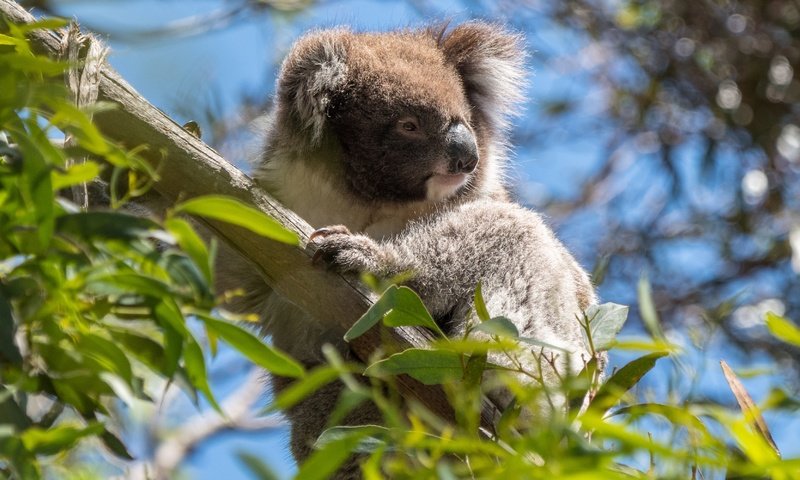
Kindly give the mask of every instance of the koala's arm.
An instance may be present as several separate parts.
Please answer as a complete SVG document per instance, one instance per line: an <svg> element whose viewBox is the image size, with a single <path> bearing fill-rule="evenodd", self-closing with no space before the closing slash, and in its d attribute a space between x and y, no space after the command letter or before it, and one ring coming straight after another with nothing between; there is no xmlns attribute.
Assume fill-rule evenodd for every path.
<svg viewBox="0 0 800 480"><path fill-rule="evenodd" d="M595 299L588 277L535 213L513 204L486 200L471 202L412 225L396 238L379 243L363 235L351 235L344 229L335 227L319 233L317 256L336 269L345 272L369 272L385 278L409 271L413 277L406 283L417 291L434 317L441 318L468 310L476 285L480 282L491 314L506 316L514 321L522 335L538 337L543 340L554 340L557 344L582 345L582 337L577 319Z"/></svg>

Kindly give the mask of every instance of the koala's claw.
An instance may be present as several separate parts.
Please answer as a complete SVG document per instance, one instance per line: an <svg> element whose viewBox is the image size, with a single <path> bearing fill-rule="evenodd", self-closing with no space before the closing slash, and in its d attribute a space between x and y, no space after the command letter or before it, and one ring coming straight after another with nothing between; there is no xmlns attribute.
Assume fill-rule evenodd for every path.
<svg viewBox="0 0 800 480"><path fill-rule="evenodd" d="M343 225L336 225L334 226L324 227L316 230L311 234L309 238L308 243L314 243L316 239L321 238L325 238L331 235L336 234L341 234L350 235L351 233L347 227Z"/></svg>
<svg viewBox="0 0 800 480"><path fill-rule="evenodd" d="M317 229L309 238L309 243L313 242L317 247L311 259L313 265L324 264L331 270L343 273L372 271L378 267L378 263L381 256L380 246L373 240L363 235L352 235L345 226L335 226Z"/></svg>

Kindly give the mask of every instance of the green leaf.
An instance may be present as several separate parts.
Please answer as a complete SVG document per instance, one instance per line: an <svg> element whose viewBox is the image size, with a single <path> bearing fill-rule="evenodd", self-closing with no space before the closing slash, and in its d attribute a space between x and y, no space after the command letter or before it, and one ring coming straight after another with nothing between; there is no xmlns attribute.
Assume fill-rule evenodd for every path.
<svg viewBox="0 0 800 480"><path fill-rule="evenodd" d="M475 328L474 331L481 331L493 335L503 337L518 338L519 334L518 330L512 321L505 317L499 316L497 317L491 318L484 321Z"/></svg>
<svg viewBox="0 0 800 480"><path fill-rule="evenodd" d="M286 388L281 391L274 399L271 405L267 408L267 412L273 412L277 410L284 410L290 408L321 388L335 380L340 376L337 367L325 365L315 369L303 378L293 382Z"/></svg>
<svg viewBox="0 0 800 480"><path fill-rule="evenodd" d="M769 330L776 338L792 345L800 347L800 329L789 320L770 312L768 312L766 316L766 325Z"/></svg>
<svg viewBox="0 0 800 480"><path fill-rule="evenodd" d="M11 476L4 475L4 478L16 478L28 480L37 480L41 478L39 463L36 459L35 455L27 450L24 446L20 438L17 437L15 433L3 427L0 427L0 454L11 468L9 469L12 474Z"/></svg>
<svg viewBox="0 0 800 480"><path fill-rule="evenodd" d="M208 381L206 368L203 353L197 341L190 335L186 339L183 351L184 365L189 381L194 388L203 394L210 404L218 413L223 414L223 413L212 392Z"/></svg>
<svg viewBox="0 0 800 480"><path fill-rule="evenodd" d="M664 352L654 352L635 359L621 368L610 378L603 384L595 397L589 405L593 408L598 408L606 410L618 402L626 392L638 383L644 375L652 369L658 360L668 354Z"/></svg>
<svg viewBox="0 0 800 480"><path fill-rule="evenodd" d="M71 448L81 439L88 436L98 435L103 432L103 425L99 423L93 423L84 428L79 428L66 425L62 425L50 428L46 430L35 427L30 428L20 434L20 437L25 448L34 453L45 455L51 455Z"/></svg>
<svg viewBox="0 0 800 480"><path fill-rule="evenodd" d="M60 172L55 170L51 172L52 189L59 190L74 185L82 184L92 180L100 174L100 168L97 163L90 161L73 164L65 172Z"/></svg>
<svg viewBox="0 0 800 480"><path fill-rule="evenodd" d="M26 412L17 403L11 391L7 389L4 385L0 385L0 425L12 425L18 431L28 428L32 423Z"/></svg>
<svg viewBox="0 0 800 480"><path fill-rule="evenodd" d="M475 354L470 356L467 362L464 372L464 386L469 390L480 387L482 377L487 365L487 355L483 353L481 354Z"/></svg>
<svg viewBox="0 0 800 480"><path fill-rule="evenodd" d="M374 376L406 374L427 385L440 384L448 380L454 380L461 379L463 375L462 355L451 351L418 349L412 348L395 354L386 359L373 363L363 373L368 376Z"/></svg>
<svg viewBox="0 0 800 480"><path fill-rule="evenodd" d="M422 326L430 329L436 332L442 337L446 337L434 320L418 295L408 287L402 286L397 288L397 290L391 310L385 314L383 321L385 325L390 327L407 326Z"/></svg>
<svg viewBox="0 0 800 480"><path fill-rule="evenodd" d="M348 342L362 335L380 321L381 321L388 311L393 307L397 293L398 287L392 284L381 296L353 325L344 335L344 340Z"/></svg>
<svg viewBox="0 0 800 480"><path fill-rule="evenodd" d="M156 299L170 296L170 289L168 285L160 280L144 275L136 273L120 273L116 272L112 274L104 274L89 277L86 282L87 290L97 294L137 294Z"/></svg>
<svg viewBox="0 0 800 480"><path fill-rule="evenodd" d="M474 296L474 307L477 315L479 319L483 322L487 321L491 318L486 306L482 293L482 287L480 283L477 284Z"/></svg>
<svg viewBox="0 0 800 480"><path fill-rule="evenodd" d="M149 338L136 333L121 329L113 328L111 334L115 341L121 345L130 355L138 360L151 370L166 376L166 370L164 366L165 351L161 344Z"/></svg>
<svg viewBox="0 0 800 480"><path fill-rule="evenodd" d="M48 18L39 19L33 22L25 24L20 24L16 26L19 32L27 34L32 31L39 30L55 30L66 26L70 23L68 19L50 17Z"/></svg>
<svg viewBox="0 0 800 480"><path fill-rule="evenodd" d="M236 325L201 314L197 316L204 322L207 327L240 353L256 364L277 375L295 378L305 376L305 370L300 364L284 353L266 344L251 333Z"/></svg>
<svg viewBox="0 0 800 480"><path fill-rule="evenodd" d="M651 286L649 281L646 276L642 276L639 281L637 288L640 314L644 325L653 338L662 340L666 338L661 328L660 322L652 296Z"/></svg>
<svg viewBox="0 0 800 480"><path fill-rule="evenodd" d="M18 365L22 362L22 356L15 342L16 326L12 315L11 304L6 298L1 288L0 290L0 360L9 364Z"/></svg>
<svg viewBox="0 0 800 480"><path fill-rule="evenodd" d="M165 220L165 226L176 239L181 248L194 262L200 269L207 283L212 285L212 263L206 245L200 237L188 222L180 218L173 217Z"/></svg>
<svg viewBox="0 0 800 480"><path fill-rule="evenodd" d="M636 417L644 415L660 415L667 419L675 425L684 426L692 429L704 435L706 442L710 439L711 435L708 429L700 418L690 412L687 408L670 405L654 403L645 403L641 404L631 405L619 409L614 412L612 416L623 415L630 415Z"/></svg>
<svg viewBox="0 0 800 480"><path fill-rule="evenodd" d="M592 342L596 351L600 351L607 350L613 343L627 319L629 307L612 303L606 303L601 305L593 305L588 308L586 312L586 316L589 320L589 324L592 337Z"/></svg>
<svg viewBox="0 0 800 480"><path fill-rule="evenodd" d="M147 237L151 231L160 229L158 224L148 219L118 212L96 212L84 212L66 215L59 217L56 222L56 228L59 233L71 235L80 238L102 238L107 239L130 240Z"/></svg>
<svg viewBox="0 0 800 480"><path fill-rule="evenodd" d="M188 200L177 205L174 210L175 213L187 213L203 217L222 221L245 228L253 232L268 238L284 243L295 245L300 244L297 234L287 229L274 219L234 198L216 195L207 195Z"/></svg>
<svg viewBox="0 0 800 480"><path fill-rule="evenodd" d="M162 324L164 336L164 349L163 372L167 378L172 378L179 366L179 362L184 348L184 343L185 333L180 332L168 324Z"/></svg>
<svg viewBox="0 0 800 480"><path fill-rule="evenodd" d="M273 471L259 456L246 452L239 451L236 455L240 462L242 462L252 476L258 480L279 480L279 478Z"/></svg>
<svg viewBox="0 0 800 480"><path fill-rule="evenodd" d="M423 326L436 332L442 339L446 337L429 313L418 295L408 287L391 285L382 295L354 325L345 333L344 338L348 342L362 335L376 324L382 320L386 326L392 327L405 326Z"/></svg>
<svg viewBox="0 0 800 480"><path fill-rule="evenodd" d="M190 338L191 334L186 326L185 319L182 312L173 298L166 296L153 308L153 313L156 319L162 327L168 327L184 338ZM147 277L134 276L140 278L145 278ZM134 277L133 274L127 277ZM130 284L135 286L135 283ZM162 296L166 293L165 291Z"/></svg>
<svg viewBox="0 0 800 480"><path fill-rule="evenodd" d="M326 444L323 448L314 452L300 467L294 479L301 480L325 480L331 478L333 473L351 456L353 451L360 443L362 439L366 434L364 430L356 430L348 434Z"/></svg>
<svg viewBox="0 0 800 480"><path fill-rule="evenodd" d="M20 40L10 36L2 34L0 34L0 45L16 45L21 42L20 41Z"/></svg>
<svg viewBox="0 0 800 480"><path fill-rule="evenodd" d="M130 454L122 441L115 435L106 429L103 432L99 437L108 450L118 458L129 461L135 458Z"/></svg>
<svg viewBox="0 0 800 480"><path fill-rule="evenodd" d="M110 341L97 335L86 333L77 338L76 345L82 355L94 359L100 367L104 370L115 374L122 378L129 386L132 385L133 377L132 369L129 361L126 355L117 345Z"/></svg>
<svg viewBox="0 0 800 480"><path fill-rule="evenodd" d="M350 451L353 453L371 453L377 449L386 446L386 442L378 437L386 434L389 430L388 428L376 425L360 425L358 426L338 426L326 429L314 443L314 450L320 450L325 449L329 445L350 437L359 436L361 439L357 446Z"/></svg>

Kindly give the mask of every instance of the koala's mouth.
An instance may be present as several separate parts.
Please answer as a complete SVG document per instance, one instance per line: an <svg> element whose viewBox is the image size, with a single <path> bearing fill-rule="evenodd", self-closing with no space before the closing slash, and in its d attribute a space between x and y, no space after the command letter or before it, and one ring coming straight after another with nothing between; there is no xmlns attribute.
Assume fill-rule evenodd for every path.
<svg viewBox="0 0 800 480"><path fill-rule="evenodd" d="M466 173L458 173L456 174L433 174L425 181L426 191L426 199L433 201L439 201L444 200L454 195L464 186L468 183L471 175Z"/></svg>

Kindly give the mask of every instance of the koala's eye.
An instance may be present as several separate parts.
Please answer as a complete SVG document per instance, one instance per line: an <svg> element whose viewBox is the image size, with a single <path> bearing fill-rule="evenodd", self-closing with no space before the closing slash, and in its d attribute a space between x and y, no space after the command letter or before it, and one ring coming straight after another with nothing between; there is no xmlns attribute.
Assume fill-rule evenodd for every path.
<svg viewBox="0 0 800 480"><path fill-rule="evenodd" d="M413 121L403 121L401 124L401 128L405 131L409 132L413 132L417 130L418 128L417 124Z"/></svg>
<svg viewBox="0 0 800 480"><path fill-rule="evenodd" d="M408 135L408 134L416 136L422 134L421 129L419 123L417 119L413 117L408 116L398 119L396 127L400 133Z"/></svg>

